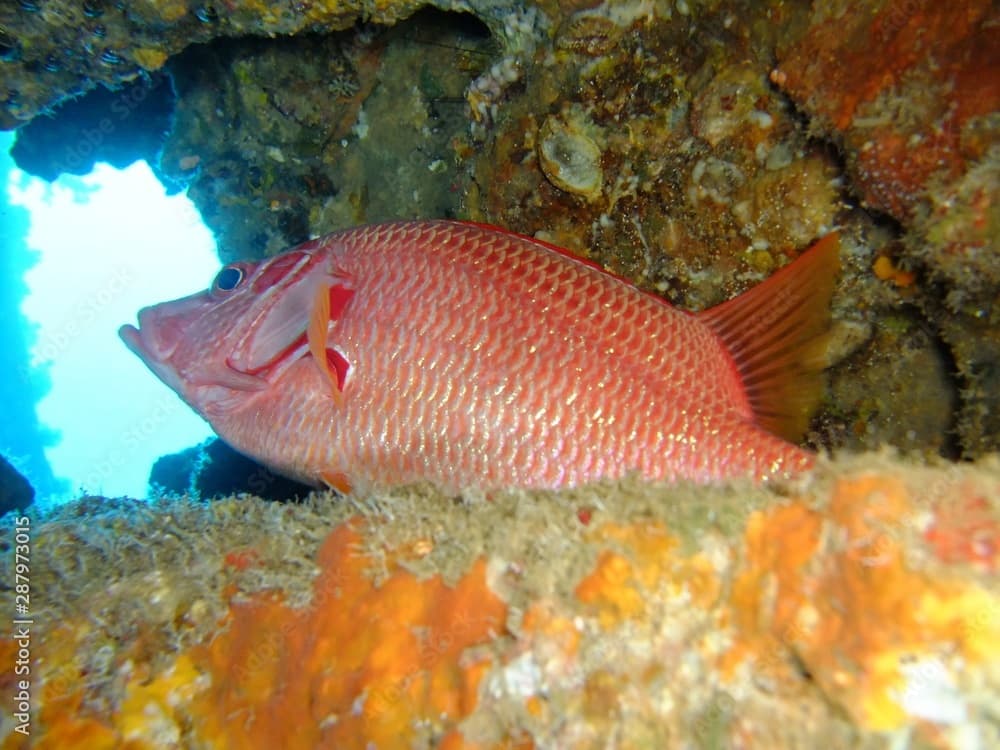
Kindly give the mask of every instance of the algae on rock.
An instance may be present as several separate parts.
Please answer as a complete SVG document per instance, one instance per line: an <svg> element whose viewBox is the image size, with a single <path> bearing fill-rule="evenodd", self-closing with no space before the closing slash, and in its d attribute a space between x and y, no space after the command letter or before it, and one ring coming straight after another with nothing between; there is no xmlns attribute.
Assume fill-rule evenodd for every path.
<svg viewBox="0 0 1000 750"><path fill-rule="evenodd" d="M886 455L823 461L812 477L778 487L661 485L629 480L556 492L506 492L446 497L428 487L408 487L371 497L315 495L304 503L283 505L246 497L203 503L180 499L147 503L90 497L32 519L36 620L50 624L36 636L34 739L61 747L121 744L202 746L225 741L251 747L378 746L383 747L508 746L513 742L596 748L624 738L649 747L676 748L751 741L770 748L891 748L899 736L940 748L993 747L1000 737L993 712L1000 689L1000 594L995 573L1000 543L1000 466L995 462L930 466ZM11 576L12 557L4 555L0 571ZM12 656L13 639L5 638L0 653ZM6 743L19 747L5 722Z"/></svg>

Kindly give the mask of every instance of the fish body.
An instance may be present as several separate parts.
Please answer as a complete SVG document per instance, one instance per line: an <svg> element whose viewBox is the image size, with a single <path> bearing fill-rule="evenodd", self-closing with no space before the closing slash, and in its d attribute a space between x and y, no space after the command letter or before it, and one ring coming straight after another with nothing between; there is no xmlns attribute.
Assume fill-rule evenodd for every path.
<svg viewBox="0 0 1000 750"><path fill-rule="evenodd" d="M424 480L453 491L466 487L562 487L634 472L651 479L708 481L736 477L771 478L809 469L813 455L767 430L802 421L804 408L793 384L811 379L816 366L798 366L803 348L822 326L837 248L816 248L754 290L703 314L687 313L553 246L502 230L460 222L422 221L372 225L328 235L261 262L232 264L223 269L209 291L140 310L138 328L123 325L120 334L128 346L236 449L297 480L342 488L376 488Z"/></svg>

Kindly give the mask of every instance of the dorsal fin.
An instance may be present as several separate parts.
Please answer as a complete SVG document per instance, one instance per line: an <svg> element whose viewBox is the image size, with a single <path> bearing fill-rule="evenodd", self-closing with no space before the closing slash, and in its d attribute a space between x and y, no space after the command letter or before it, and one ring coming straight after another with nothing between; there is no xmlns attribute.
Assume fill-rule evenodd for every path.
<svg viewBox="0 0 1000 750"><path fill-rule="evenodd" d="M799 439L808 427L808 422L822 395L826 332L829 326L829 305L839 264L839 235L832 233L823 238L792 263L783 268L762 283L733 299L698 314L698 319L710 326L726 345L741 375L757 424L773 433L792 441Z"/></svg>

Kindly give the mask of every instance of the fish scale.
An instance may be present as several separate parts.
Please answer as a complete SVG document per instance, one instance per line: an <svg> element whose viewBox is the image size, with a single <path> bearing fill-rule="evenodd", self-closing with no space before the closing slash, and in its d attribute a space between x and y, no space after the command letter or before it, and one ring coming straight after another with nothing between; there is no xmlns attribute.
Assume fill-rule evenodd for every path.
<svg viewBox="0 0 1000 750"><path fill-rule="evenodd" d="M257 264L235 264L238 275L220 276L210 291L140 311L140 327L123 326L122 338L235 448L296 479L342 487L371 488L425 480L455 492L470 486L559 487L637 472L650 479L707 481L737 476L765 479L809 468L813 455L765 430L755 416L752 400L781 411L766 391L789 384L774 374L755 379L752 393L744 387L745 372L729 350L752 350L754 341L740 338L772 296L789 310L771 312L794 333L790 352L816 336L818 303L805 299L820 289L828 302L831 272L837 250L814 251L764 285L730 304L699 315L687 313L553 246L501 230L467 223L436 221L373 225L329 235ZM350 296L330 319L318 319L326 305L300 303L329 294ZM315 357L346 361L346 380ZM232 364L259 361L249 381ZM164 339L166 331L184 330L180 343ZM243 279L234 289L223 288L239 275Z"/></svg>

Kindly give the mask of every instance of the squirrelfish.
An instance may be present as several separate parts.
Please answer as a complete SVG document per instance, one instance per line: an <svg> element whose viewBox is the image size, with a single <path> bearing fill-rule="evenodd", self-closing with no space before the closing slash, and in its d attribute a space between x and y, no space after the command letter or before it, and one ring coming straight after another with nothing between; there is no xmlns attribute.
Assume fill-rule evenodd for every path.
<svg viewBox="0 0 1000 750"><path fill-rule="evenodd" d="M207 291L140 310L137 327L120 328L122 340L229 444L278 472L318 486L370 489L426 480L450 492L469 487L562 487L634 473L650 479L710 481L741 476L762 480L799 473L814 464L814 454L788 441L803 433L821 385L815 342L827 325L829 301L838 262L838 242L834 233L752 290L699 314L686 313L554 245L495 228L451 221L415 221L366 226L327 235L260 262L225 265Z"/></svg>

